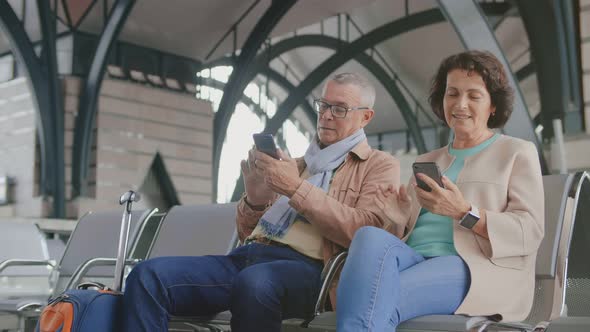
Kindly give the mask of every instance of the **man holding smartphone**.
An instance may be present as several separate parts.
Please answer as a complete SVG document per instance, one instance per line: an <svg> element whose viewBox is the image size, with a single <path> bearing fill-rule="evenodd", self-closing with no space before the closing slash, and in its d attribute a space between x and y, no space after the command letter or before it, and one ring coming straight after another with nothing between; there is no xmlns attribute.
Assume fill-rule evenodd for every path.
<svg viewBox="0 0 590 332"><path fill-rule="evenodd" d="M369 81L354 72L334 75L324 86L322 97L313 103L318 114L317 134L303 157L293 159L281 151L277 151L279 160L255 149L249 151L249 158L241 163L246 193L238 203L237 226L239 238L244 244L225 256L187 257L176 258L169 264L164 257L139 264L127 279L125 331L167 331L167 318L171 315L203 315L228 310L232 312L231 331L280 331L282 319L305 318L311 314L321 286L320 275L324 262L349 246L356 230L363 226L383 227L387 219L374 203L379 185L390 185L397 189L399 182L399 163L389 154L371 149L367 141L363 128L372 120L374 113L375 90ZM330 292L331 302L335 305L335 292Z"/></svg>

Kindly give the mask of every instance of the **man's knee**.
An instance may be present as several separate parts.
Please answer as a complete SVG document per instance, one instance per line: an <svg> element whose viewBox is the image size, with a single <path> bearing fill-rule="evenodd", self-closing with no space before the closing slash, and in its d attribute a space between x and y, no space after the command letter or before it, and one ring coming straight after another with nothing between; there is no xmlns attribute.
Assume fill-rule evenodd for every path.
<svg viewBox="0 0 590 332"><path fill-rule="evenodd" d="M142 289L149 290L153 287L150 286L159 281L160 265L159 259L151 259L140 263L134 267L126 279L126 290L134 287L141 286Z"/></svg>
<svg viewBox="0 0 590 332"><path fill-rule="evenodd" d="M262 305L267 309L275 311L280 311L280 290L267 269L246 269L238 274L232 286L232 305L241 307L246 306L255 306Z"/></svg>

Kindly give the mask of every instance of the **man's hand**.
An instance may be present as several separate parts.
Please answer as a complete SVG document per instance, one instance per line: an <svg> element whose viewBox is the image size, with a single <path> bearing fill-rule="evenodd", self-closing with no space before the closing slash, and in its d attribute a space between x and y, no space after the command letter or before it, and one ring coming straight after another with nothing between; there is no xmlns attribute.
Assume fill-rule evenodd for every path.
<svg viewBox="0 0 590 332"><path fill-rule="evenodd" d="M281 160L277 160L259 151L255 151L255 164L258 175L262 176L266 185L273 191L280 194L291 198L303 181L300 177L298 168L295 160L290 158L287 154L280 150L277 150Z"/></svg>
<svg viewBox="0 0 590 332"><path fill-rule="evenodd" d="M442 181L445 188L440 187L436 182L427 175L419 173L416 176L426 183L433 191L428 192L415 185L415 187L417 198L422 207L432 213L450 217L455 220L459 220L471 209L471 205L466 201L456 185L445 176L442 177Z"/></svg>
<svg viewBox="0 0 590 332"><path fill-rule="evenodd" d="M407 192L407 190L404 185L401 185L397 191L394 189L393 185L386 186L380 185L377 190L376 204L384 213L386 217L394 223L406 223L410 216L411 210L411 199Z"/></svg>
<svg viewBox="0 0 590 332"><path fill-rule="evenodd" d="M265 184L263 176L257 174L255 167L255 153L258 151L254 148L248 152L248 160L241 160L241 167L245 189L247 197L248 203L254 206L261 206L266 204L274 199L275 193Z"/></svg>

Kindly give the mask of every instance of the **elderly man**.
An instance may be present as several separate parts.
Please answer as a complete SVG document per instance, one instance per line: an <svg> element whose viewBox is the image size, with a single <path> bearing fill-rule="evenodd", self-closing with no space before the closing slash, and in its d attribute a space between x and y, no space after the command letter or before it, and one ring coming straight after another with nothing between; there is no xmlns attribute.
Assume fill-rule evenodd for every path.
<svg viewBox="0 0 590 332"><path fill-rule="evenodd" d="M324 87L322 98L315 101L315 108L318 113L317 135L302 158L292 159L279 150L281 160L277 160L259 151L250 150L248 160L241 163L246 192L238 204L237 228L240 239L245 243L225 256L183 257L166 257L153 259L138 265L128 277L124 301L125 306L124 331L166 331L169 315L201 315L212 314L229 309L232 313L231 331L280 331L282 319L304 317L311 312L320 287L320 274L324 262L350 244L353 235L358 228L369 225L383 227L386 219L373 203L378 185L399 185L399 164L391 155L369 148L363 128L372 120L375 90L367 80L358 74L344 73L332 77Z"/></svg>

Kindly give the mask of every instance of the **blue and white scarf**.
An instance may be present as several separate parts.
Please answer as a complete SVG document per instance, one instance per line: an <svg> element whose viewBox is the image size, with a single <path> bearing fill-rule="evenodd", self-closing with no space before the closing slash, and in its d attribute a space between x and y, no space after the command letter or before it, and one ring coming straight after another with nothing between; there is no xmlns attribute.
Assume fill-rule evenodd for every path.
<svg viewBox="0 0 590 332"><path fill-rule="evenodd" d="M313 140L305 153L304 158L310 176L307 181L327 192L332 176L333 170L339 166L344 160L349 152L358 144L367 138L362 127L350 136L338 142L321 149L316 139ZM289 206L289 198L285 196L281 195L277 200L260 219L260 223L266 235L272 238L281 238L285 235L287 230L293 223L298 214L296 210Z"/></svg>

